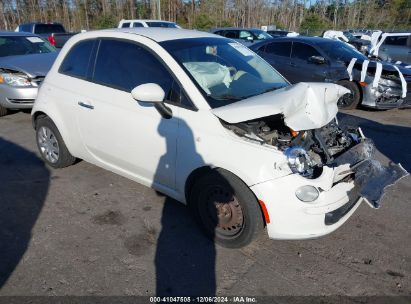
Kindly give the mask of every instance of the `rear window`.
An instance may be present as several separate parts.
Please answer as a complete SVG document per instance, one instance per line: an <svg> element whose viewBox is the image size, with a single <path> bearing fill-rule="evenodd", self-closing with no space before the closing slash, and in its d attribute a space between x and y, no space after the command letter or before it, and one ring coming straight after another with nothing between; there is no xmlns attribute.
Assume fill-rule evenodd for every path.
<svg viewBox="0 0 411 304"><path fill-rule="evenodd" d="M129 28L130 27L130 23L128 22L124 23L123 23L121 27L124 28Z"/></svg>
<svg viewBox="0 0 411 304"><path fill-rule="evenodd" d="M146 24L150 27L154 27L171 28L177 28L176 24L167 22L146 22Z"/></svg>
<svg viewBox="0 0 411 304"><path fill-rule="evenodd" d="M63 26L59 24L38 24L36 25L35 26L35 32L36 34L53 33L65 33L65 30Z"/></svg>
<svg viewBox="0 0 411 304"><path fill-rule="evenodd" d="M134 22L133 25L134 28L141 27L143 27L143 24L139 22Z"/></svg>
<svg viewBox="0 0 411 304"><path fill-rule="evenodd" d="M95 40L86 40L79 43L72 47L64 59L59 69L60 73L79 78L86 79L88 75L89 68L92 51L94 46Z"/></svg>

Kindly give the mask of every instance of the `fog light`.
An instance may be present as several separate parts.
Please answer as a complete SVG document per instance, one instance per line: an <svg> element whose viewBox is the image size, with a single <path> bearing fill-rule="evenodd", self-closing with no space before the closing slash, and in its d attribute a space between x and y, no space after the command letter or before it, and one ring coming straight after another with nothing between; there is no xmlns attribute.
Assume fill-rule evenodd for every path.
<svg viewBox="0 0 411 304"><path fill-rule="evenodd" d="M300 200L304 202L311 202L315 201L318 197L319 195L319 191L314 186L306 185L298 188L295 193L296 197Z"/></svg>

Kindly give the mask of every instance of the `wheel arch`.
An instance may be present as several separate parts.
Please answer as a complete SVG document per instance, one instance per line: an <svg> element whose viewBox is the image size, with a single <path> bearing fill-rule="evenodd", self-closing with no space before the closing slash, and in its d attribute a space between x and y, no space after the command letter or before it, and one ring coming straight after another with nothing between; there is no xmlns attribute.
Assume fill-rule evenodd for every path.
<svg viewBox="0 0 411 304"><path fill-rule="evenodd" d="M208 165L204 166L197 168L191 172L186 180L184 189L185 199L188 206L190 203L189 199L192 188L197 180L202 176L213 171L223 171L239 179L243 184L247 186L254 197L256 202L259 207L261 213L261 217L266 227L267 223L267 217L265 209L264 211L265 206L261 204L260 200L256 196L255 194L244 181L244 180L234 173L222 167L214 167Z"/></svg>
<svg viewBox="0 0 411 304"><path fill-rule="evenodd" d="M359 82L360 81L355 80L351 80L348 78L343 78L336 81L336 84L338 84L338 82L343 81L349 81L353 83L358 87L360 94L359 106L361 103L362 105L363 97L363 89Z"/></svg>

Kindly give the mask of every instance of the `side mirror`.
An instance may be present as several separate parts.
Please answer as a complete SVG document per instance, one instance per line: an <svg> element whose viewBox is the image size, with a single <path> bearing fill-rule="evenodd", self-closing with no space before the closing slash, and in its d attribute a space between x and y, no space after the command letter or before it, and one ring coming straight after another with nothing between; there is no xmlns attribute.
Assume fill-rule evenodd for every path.
<svg viewBox="0 0 411 304"><path fill-rule="evenodd" d="M163 89L157 84L153 83L145 83L147 84L142 84L134 88L131 92L132 97L136 100L141 102L154 103L162 103L164 99L165 95L165 93Z"/></svg>
<svg viewBox="0 0 411 304"><path fill-rule="evenodd" d="M311 56L310 58L309 56L309 60L308 58L309 62L311 62L317 64L322 64L326 63L326 61L324 57L320 56Z"/></svg>
<svg viewBox="0 0 411 304"><path fill-rule="evenodd" d="M170 119L172 116L172 110L163 103L165 97L165 93L163 89L157 84L153 83L147 83L138 86L131 91L131 94L134 99L139 102L152 103L161 116L166 119Z"/></svg>

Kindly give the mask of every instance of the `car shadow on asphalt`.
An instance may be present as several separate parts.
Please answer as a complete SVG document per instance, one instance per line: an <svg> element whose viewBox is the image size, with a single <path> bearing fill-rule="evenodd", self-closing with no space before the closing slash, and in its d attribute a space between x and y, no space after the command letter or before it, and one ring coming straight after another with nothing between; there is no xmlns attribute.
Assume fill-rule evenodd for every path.
<svg viewBox="0 0 411 304"><path fill-rule="evenodd" d="M216 292L215 264L216 256L215 245L213 241L215 225L211 223L210 240L205 236L196 224L191 211L184 205L165 195L164 204L161 221L162 227L158 238L155 257L156 279L156 296L214 296ZM164 138L166 145L166 152L159 160L154 179L155 183L165 177L165 170L171 166L170 161L170 154L175 156L175 144L172 140L177 140L179 152L183 153L186 157L180 157L180 161L204 164L203 158L197 151L192 131L182 119L172 117L178 124L178 140L166 135L168 125L163 118L158 127L159 134ZM209 208L209 216L216 218L216 208ZM177 174L181 164L178 159L175 163Z"/></svg>
<svg viewBox="0 0 411 304"><path fill-rule="evenodd" d="M411 128L409 127L398 126L389 124L383 124L367 119L344 113L339 113L338 117L340 125L360 126L365 136L373 140L377 149L388 158L395 163L400 163L409 173L411 170Z"/></svg>
<svg viewBox="0 0 411 304"><path fill-rule="evenodd" d="M0 289L7 281L12 274L24 255L29 245L32 236L31 232L38 218L44 204L48 191L50 180L50 172L45 166L43 161L33 153L22 147L0 137Z"/></svg>

